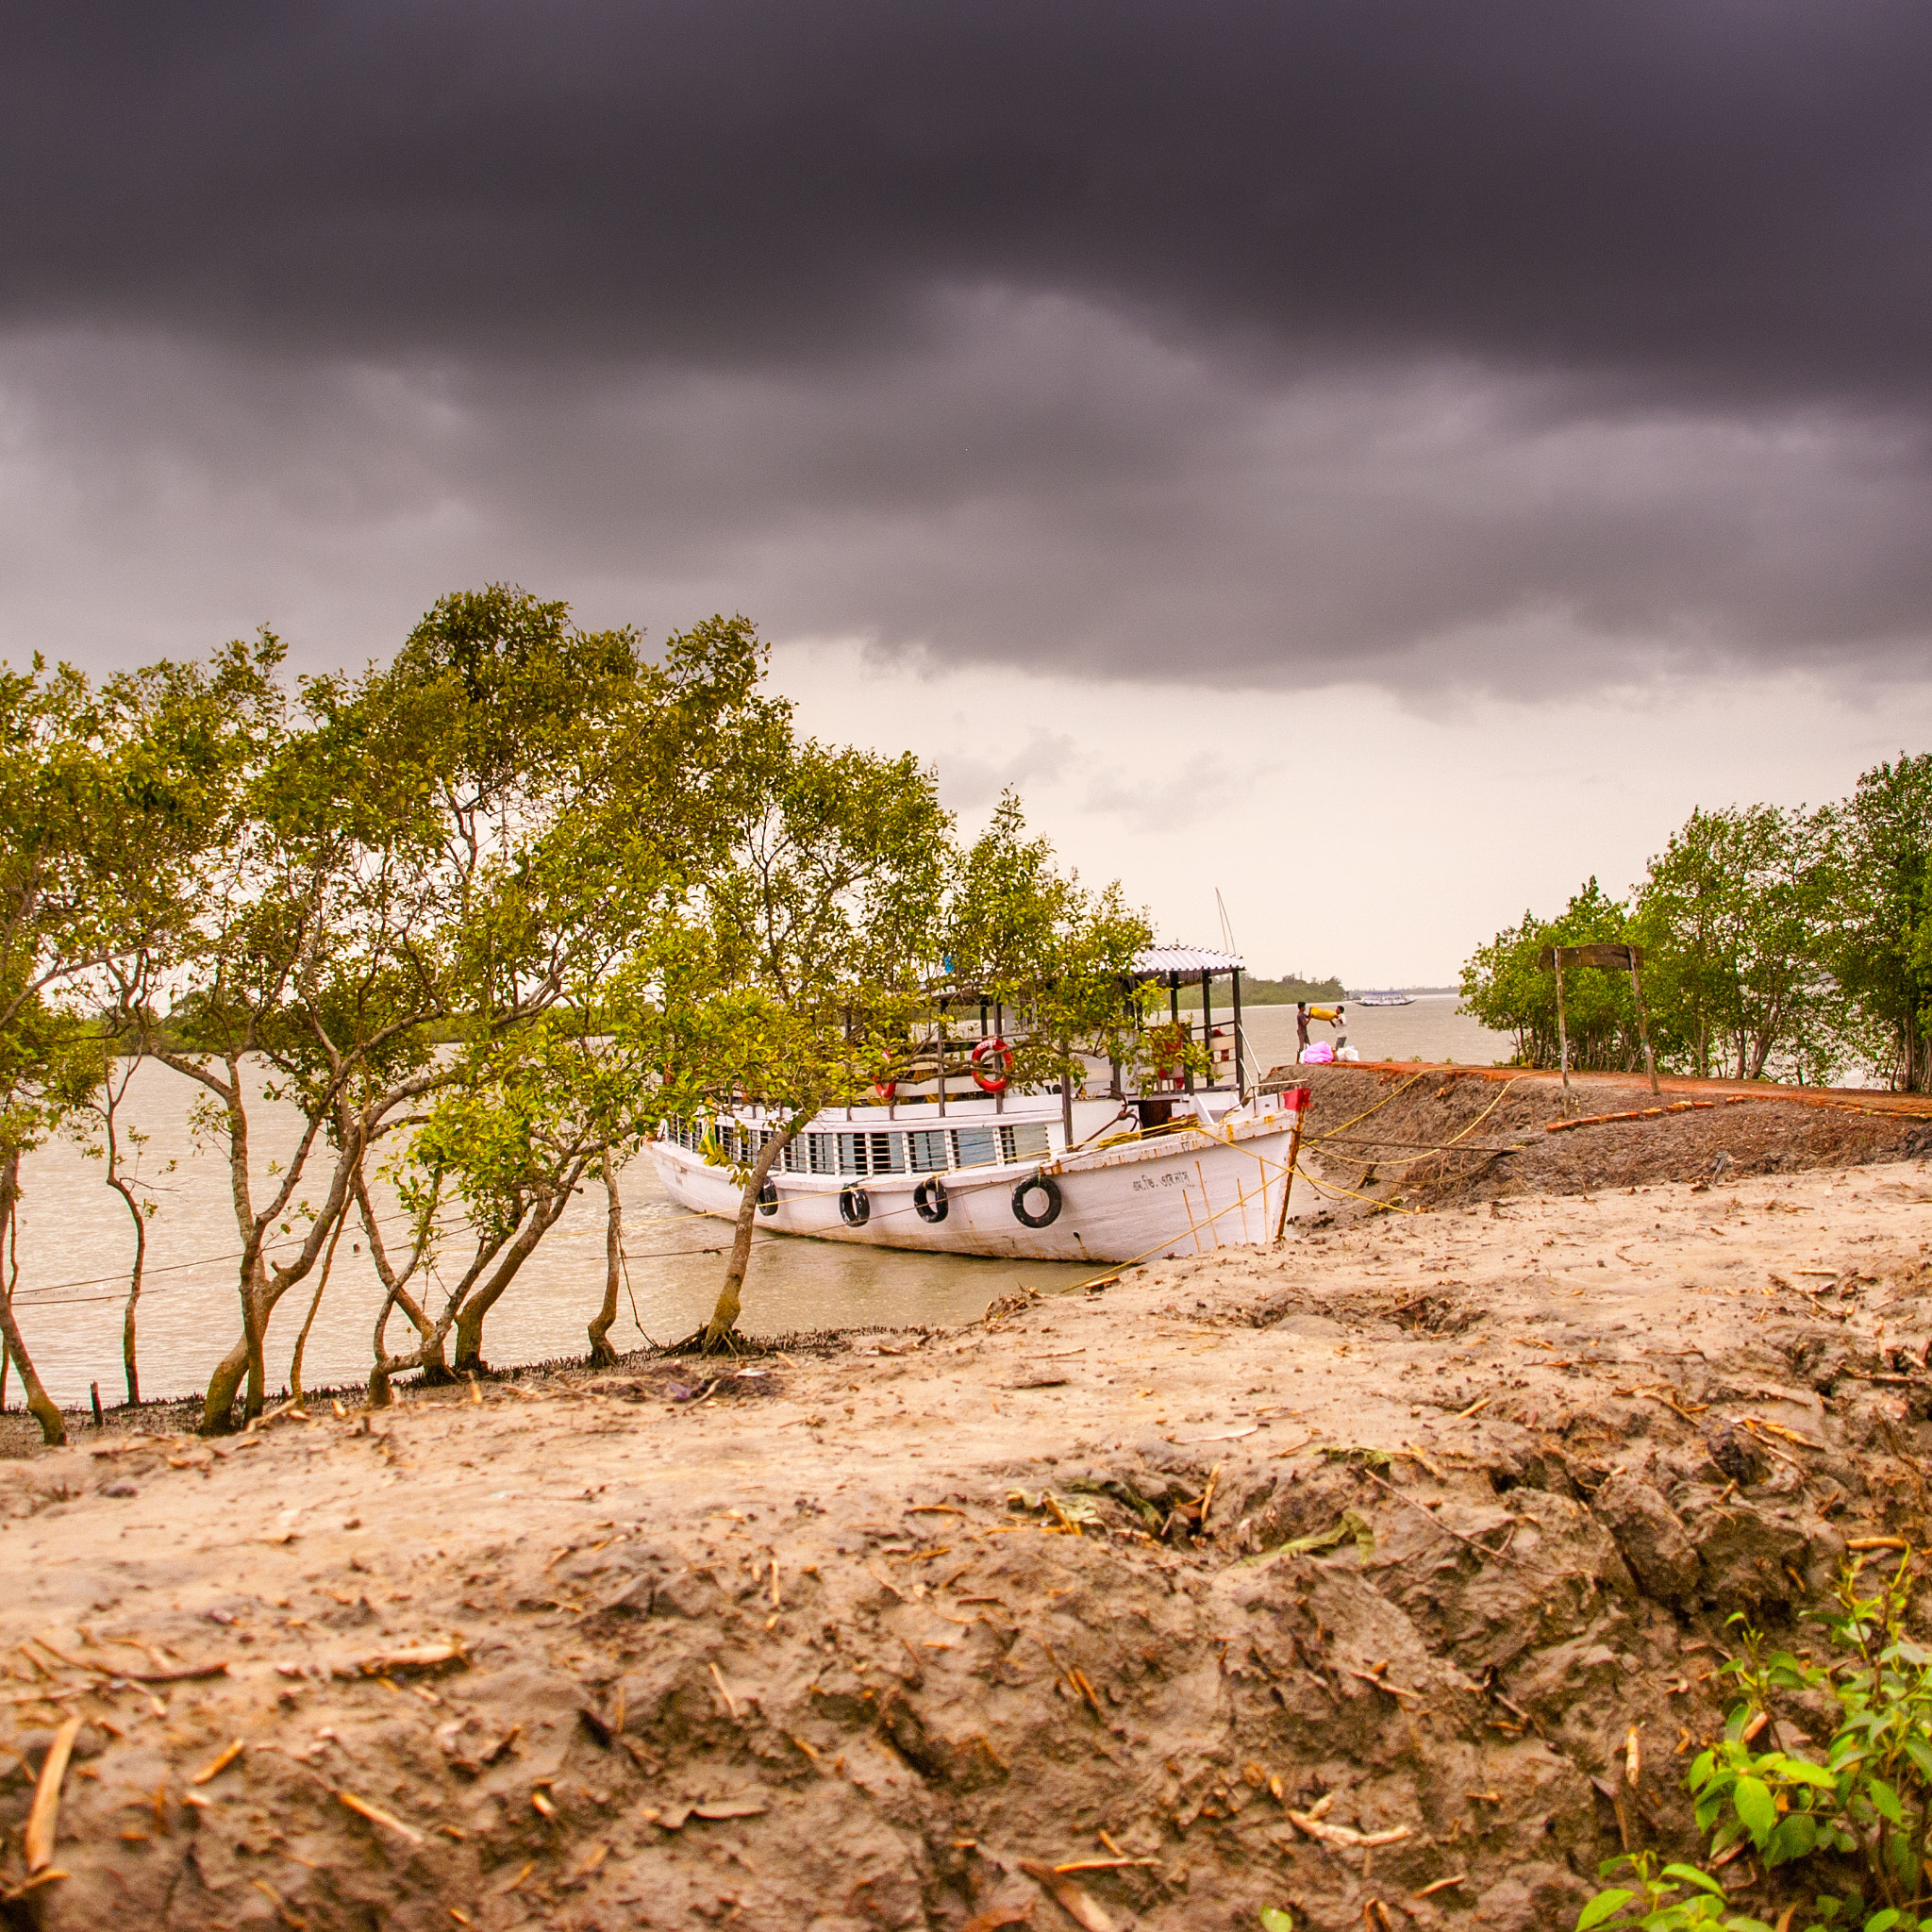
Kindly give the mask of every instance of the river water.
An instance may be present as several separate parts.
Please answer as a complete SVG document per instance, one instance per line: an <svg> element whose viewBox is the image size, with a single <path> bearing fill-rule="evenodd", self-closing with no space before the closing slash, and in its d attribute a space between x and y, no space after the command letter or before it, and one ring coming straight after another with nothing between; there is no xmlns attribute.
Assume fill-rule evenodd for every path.
<svg viewBox="0 0 1932 1932"><path fill-rule="evenodd" d="M240 1330L235 1284L236 1228L223 1148L196 1141L190 1112L198 1089L168 1069L149 1063L135 1071L124 1114L144 1135L135 1170L157 1209L148 1222L147 1281L139 1312L141 1386L145 1396L187 1394L199 1385ZM39 1372L58 1403L83 1404L94 1380L108 1405L123 1398L120 1327L133 1235L125 1207L104 1185L102 1165L70 1142L54 1141L24 1162L17 1312ZM1065 1265L912 1255L830 1242L761 1236L745 1288L742 1327L758 1335L874 1324L967 1322L1023 1282L1044 1291L1074 1285L1091 1271ZM725 1224L687 1214L665 1195L647 1155L623 1170L627 1287L610 1340L619 1350L689 1334L708 1313L722 1275ZM605 1194L593 1181L546 1238L488 1320L484 1352L498 1365L583 1354L604 1283ZM1449 1059L1483 1065L1507 1057L1510 1042L1457 1012L1454 995L1430 995L1402 1008L1351 1008L1349 1036L1364 1058ZM305 1352L304 1381L311 1389L364 1378L379 1290L354 1226L344 1239ZM1292 1008L1257 1008L1243 1015L1252 1063L1265 1069L1295 1058ZM315 1281L286 1295L271 1324L267 1350L272 1386L281 1384ZM292 1146L292 1114L263 1105L256 1146L258 1202L269 1198L259 1173ZM304 1193L318 1198L327 1183L318 1167ZM446 1259L459 1271L461 1241L452 1237ZM408 1332L399 1315L389 1329L392 1345Z"/></svg>

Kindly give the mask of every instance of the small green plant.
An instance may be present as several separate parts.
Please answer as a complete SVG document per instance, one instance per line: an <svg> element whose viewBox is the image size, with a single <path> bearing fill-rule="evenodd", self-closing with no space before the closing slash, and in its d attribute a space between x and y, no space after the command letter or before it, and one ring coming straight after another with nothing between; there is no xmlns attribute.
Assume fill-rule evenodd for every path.
<svg viewBox="0 0 1932 1932"><path fill-rule="evenodd" d="M1726 1665L1743 1696L1728 1714L1723 1737L1695 1758L1687 1775L1699 1828L1709 1836L1713 1859L1749 1844L1767 1870L1823 1853L1857 1862L1864 1886L1823 1894L1780 1919L1778 1932L1932 1932L1932 1654L1905 1635L1905 1617L1912 1581L1908 1550L1872 1594L1861 1593L1863 1558L1848 1563L1838 1581L1835 1608L1823 1618L1840 1654L1824 1666L1783 1650L1766 1651L1757 1633L1740 1623L1745 1655ZM1758 1932L1760 1921L1728 1913L1722 1889L1708 1874L1685 1864L1657 1865L1650 1854L1607 1862L1604 1876L1627 1866L1636 1884L1599 1892L1578 1918L1579 1932L1597 1926L1667 1932L1700 1926ZM1821 1763L1779 1749L1756 1750L1774 1691L1824 1690L1840 1705L1840 1721Z"/></svg>
<svg viewBox="0 0 1932 1932"><path fill-rule="evenodd" d="M1692 1932L1692 1928L1711 1928L1711 1932L1773 1932L1761 1921L1727 1911L1723 1887L1702 1871L1681 1863L1666 1863L1659 1870L1655 1854L1644 1852L1607 1861L1600 1871L1606 1877L1627 1866L1633 1886L1613 1887L1597 1894L1584 1908L1577 1921L1578 1932L1603 1927L1612 1932Z"/></svg>
<svg viewBox="0 0 1932 1932"><path fill-rule="evenodd" d="M1263 1932L1295 1932L1291 1916L1286 1909L1278 1907L1266 1907L1259 1912L1259 1923Z"/></svg>

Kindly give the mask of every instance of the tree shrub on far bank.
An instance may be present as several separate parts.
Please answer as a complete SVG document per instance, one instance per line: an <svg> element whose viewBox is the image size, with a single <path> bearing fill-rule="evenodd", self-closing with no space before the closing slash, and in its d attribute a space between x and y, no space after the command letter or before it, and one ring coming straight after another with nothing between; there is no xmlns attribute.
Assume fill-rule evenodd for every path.
<svg viewBox="0 0 1932 1932"><path fill-rule="evenodd" d="M1593 875L1554 920L1531 912L1475 950L1462 969L1463 1010L1515 1041L1514 1063L1547 1069L1558 1064L1555 974L1537 965L1544 946L1629 941L1645 948L1643 981L1650 1038L1660 1067L1697 1075L1824 1084L1854 1066L1901 1090L1932 1091L1932 755L1918 755L1866 772L1850 798L1814 811L1764 806L1693 810L1625 900L1606 894ZM1625 975L1585 969L1564 975L1572 1065L1584 1070L1636 1071L1643 1064L1631 990Z"/></svg>

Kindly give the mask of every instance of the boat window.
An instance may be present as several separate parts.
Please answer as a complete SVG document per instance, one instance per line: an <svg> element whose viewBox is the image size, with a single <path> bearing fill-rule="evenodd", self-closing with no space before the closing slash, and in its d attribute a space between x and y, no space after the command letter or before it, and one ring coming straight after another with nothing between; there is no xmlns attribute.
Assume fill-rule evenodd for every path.
<svg viewBox="0 0 1932 1932"><path fill-rule="evenodd" d="M1044 1123L1029 1123L1000 1128L1005 1156L1008 1161L1019 1161L1045 1157L1050 1151L1048 1128Z"/></svg>
<svg viewBox="0 0 1932 1932"><path fill-rule="evenodd" d="M834 1170L834 1154L830 1144L834 1137L819 1132L808 1136L809 1154L809 1171L814 1174L825 1174Z"/></svg>
<svg viewBox="0 0 1932 1932"><path fill-rule="evenodd" d="M944 1172L948 1166L947 1135L941 1131L922 1130L909 1133L907 1137L910 1171L917 1173Z"/></svg>
<svg viewBox="0 0 1932 1932"><path fill-rule="evenodd" d="M1002 1158L998 1130L992 1126L959 1128L955 1134L958 1165L961 1167L996 1164Z"/></svg>
<svg viewBox="0 0 1932 1932"><path fill-rule="evenodd" d="M864 1176L905 1171L906 1154L904 1135L884 1131L841 1133L838 1137L838 1173Z"/></svg>

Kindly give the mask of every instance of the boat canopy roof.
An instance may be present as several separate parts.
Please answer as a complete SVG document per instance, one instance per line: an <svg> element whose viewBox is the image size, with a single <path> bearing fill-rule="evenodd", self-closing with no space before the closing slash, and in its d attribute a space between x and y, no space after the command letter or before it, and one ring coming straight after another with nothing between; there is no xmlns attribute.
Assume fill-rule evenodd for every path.
<svg viewBox="0 0 1932 1932"><path fill-rule="evenodd" d="M1202 974L1224 976L1246 972L1244 960L1239 955L1212 949L1176 945L1149 947L1137 954L1128 972L1122 976L1123 985L1156 980L1164 984L1175 979L1198 980ZM986 999L991 995L975 982L954 975L948 959L943 975L928 984L928 991L943 1003Z"/></svg>
<svg viewBox="0 0 1932 1932"><path fill-rule="evenodd" d="M1135 959L1135 972L1140 974L1163 977L1176 974L1192 976L1202 974L1223 974L1245 971L1244 963L1240 956L1215 950L1184 946L1156 946L1142 951Z"/></svg>

